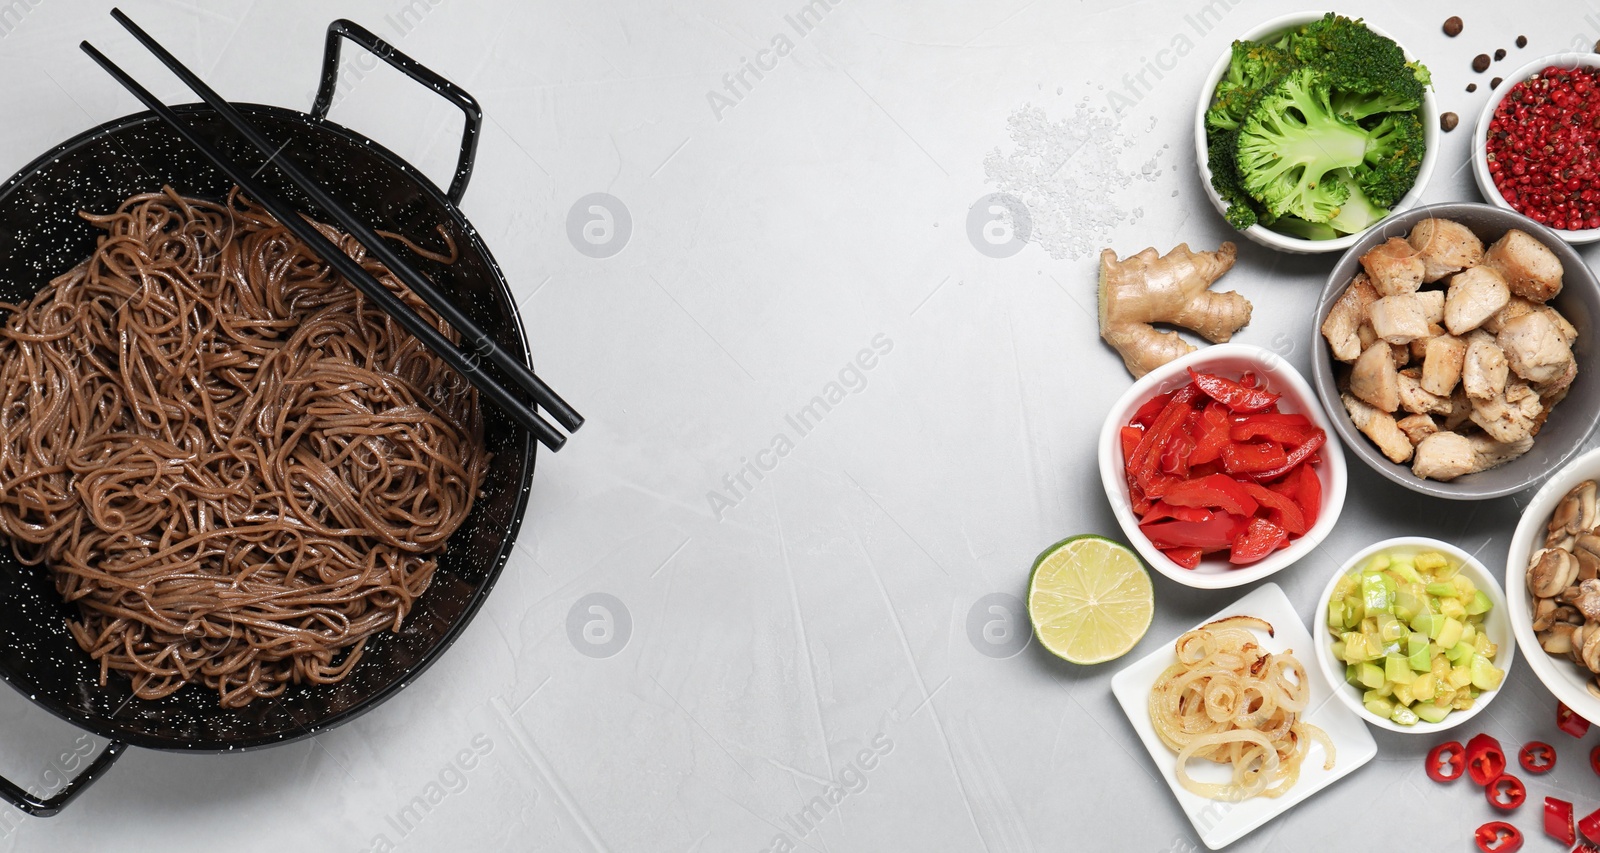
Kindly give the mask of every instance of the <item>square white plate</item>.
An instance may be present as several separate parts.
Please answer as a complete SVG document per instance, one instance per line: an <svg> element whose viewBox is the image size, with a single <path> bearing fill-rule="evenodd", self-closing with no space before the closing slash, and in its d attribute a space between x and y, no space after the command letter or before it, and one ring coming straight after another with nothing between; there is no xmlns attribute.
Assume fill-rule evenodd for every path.
<svg viewBox="0 0 1600 853"><path fill-rule="evenodd" d="M1212 851L1225 847L1370 761L1376 754L1376 745L1364 722L1333 696L1333 688L1313 659L1313 640L1285 594L1276 584L1267 583L1205 621L1240 615L1261 618L1275 627L1275 637L1253 630L1263 650L1276 654L1291 650L1304 666L1310 685L1309 711L1302 718L1326 732L1336 750L1336 764L1332 770L1324 770L1324 749L1314 742L1301 768L1299 780L1287 793L1275 799L1258 797L1239 803L1225 803L1204 798L1182 788L1175 775L1176 754L1161 741L1150 720L1148 706L1150 691L1159 675L1176 661L1171 643L1116 673L1112 681L1112 691L1204 844ZM1190 774L1200 781L1226 782L1231 772L1225 766L1197 760L1190 763Z"/></svg>

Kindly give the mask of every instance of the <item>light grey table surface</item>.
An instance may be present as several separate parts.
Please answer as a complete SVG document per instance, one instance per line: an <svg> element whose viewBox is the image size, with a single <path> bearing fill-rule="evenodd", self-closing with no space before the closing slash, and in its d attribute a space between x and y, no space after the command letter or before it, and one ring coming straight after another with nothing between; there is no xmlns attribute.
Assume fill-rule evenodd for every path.
<svg viewBox="0 0 1600 853"><path fill-rule="evenodd" d="M479 97L489 119L464 209L497 255L519 299L539 370L589 418L564 452L542 457L518 548L479 617L433 670L374 712L314 739L243 755L197 756L133 750L64 815L43 821L0 808L0 850L521 850L738 851L896 851L1195 850L1199 842L1109 692L1118 663L1079 669L1053 659L988 606L1023 594L1029 563L1044 546L1075 532L1119 533L1101 492L1092 448L1105 411L1131 380L1095 331L1096 252L1214 245L1233 236L1206 201L1194 171L1192 115L1200 80L1236 33L1296 6L1269 3L836 0L674 4L449 0L219 3L131 0L125 8L231 99L308 107L326 23L339 15L362 22ZM75 48L89 37L172 101L191 100L108 19L106 2L0 1L0 174L135 105ZM1600 37L1600 7L1574 2L1407 4L1353 0L1340 6L1393 32L1432 66L1442 106L1464 117L1445 145L1426 200L1478 199L1465 163L1472 123L1494 73ZM1392 849L1463 851L1490 809L1462 786L1442 790L1422 775L1423 740L1378 732L1375 762L1234 845L1236 851L1353 849L1352 829L1382 829ZM1465 505L1418 498L1358 466L1338 529L1313 555L1276 577L1309 623L1316 594L1343 558L1375 539L1414 532L1456 541L1499 572L1523 496ZM454 161L459 115L394 73L357 67L333 116L444 178ZM1254 322L1236 339L1272 347L1307 368L1314 301L1332 259L1277 255L1241 241L1239 264L1223 281L1255 302ZM1561 768L1531 786L1592 806L1600 794L1578 745L1552 729L1554 699L1518 664L1502 697L1471 725L1515 744L1539 735L1561 746ZM0 689L0 773L41 786L79 733ZM1031 241L1006 258L969 238L968 210L1004 173L1045 185ZM1156 576L1156 620L1133 656L1145 654L1245 591L1195 592ZM1080 146L1054 175L1018 149L1030 125ZM834 803L802 834L795 816L835 787ZM1469 71L1472 55L1510 49L1489 75ZM1454 12L1468 22L1461 38L1445 39L1439 23ZM826 413L792 419L832 393ZM1520 820L1537 837L1535 805Z"/></svg>

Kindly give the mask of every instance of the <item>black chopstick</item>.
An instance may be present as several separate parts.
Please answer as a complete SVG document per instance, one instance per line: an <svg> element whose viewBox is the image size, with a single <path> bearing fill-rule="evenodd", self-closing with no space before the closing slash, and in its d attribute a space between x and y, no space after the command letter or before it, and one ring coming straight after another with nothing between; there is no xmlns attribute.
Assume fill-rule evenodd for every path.
<svg viewBox="0 0 1600 853"><path fill-rule="evenodd" d="M81 49L148 108L174 129L237 185L251 199L264 207L315 254L374 302L377 306L474 384L482 393L519 423L530 430L540 442L553 451L560 449L567 439L529 406L483 371L473 358L460 350L435 327L408 307L398 297L325 237L290 205L205 140L171 109L85 40L80 45Z"/></svg>
<svg viewBox="0 0 1600 853"><path fill-rule="evenodd" d="M284 146L270 140L252 123L119 9L114 8L110 14L200 98L269 159L287 179L330 215L345 232L351 234L372 254L462 335L465 345L471 350L485 356L527 392L569 431L577 431L584 419L523 363L499 346L427 278L415 270L379 235L362 219L303 172L290 158L279 156Z"/></svg>

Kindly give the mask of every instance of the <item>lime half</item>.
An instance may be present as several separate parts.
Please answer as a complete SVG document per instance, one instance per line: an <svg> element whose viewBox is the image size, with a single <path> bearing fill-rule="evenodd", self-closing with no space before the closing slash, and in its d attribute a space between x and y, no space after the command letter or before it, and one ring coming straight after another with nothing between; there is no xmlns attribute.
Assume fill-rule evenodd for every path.
<svg viewBox="0 0 1600 853"><path fill-rule="evenodd" d="M1119 658L1132 649L1145 634L1151 622L1154 608L1152 583L1144 566L1129 547L1097 535L1081 535L1062 540L1044 551L1033 564L1027 604L1034 631L1042 645L1057 656L1076 664L1096 664Z"/></svg>

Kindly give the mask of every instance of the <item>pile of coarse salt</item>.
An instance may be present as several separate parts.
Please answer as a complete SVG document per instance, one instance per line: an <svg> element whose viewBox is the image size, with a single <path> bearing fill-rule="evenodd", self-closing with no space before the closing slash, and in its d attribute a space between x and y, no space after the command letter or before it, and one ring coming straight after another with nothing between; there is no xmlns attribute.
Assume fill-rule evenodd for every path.
<svg viewBox="0 0 1600 853"><path fill-rule="evenodd" d="M1120 164L1119 155L1135 146L1135 141L1120 133L1118 122L1102 108L1095 108L1086 96L1066 119L1051 123L1042 108L1027 104L1008 117L1009 134L1015 149L1008 155L996 148L983 161L987 180L1001 190L1020 197L1031 216L1030 240L1039 244L1056 260L1077 259L1096 253L1108 242L1117 224L1137 222L1143 215L1143 208L1126 209L1117 205L1114 197L1136 179L1154 181L1162 174L1157 165L1161 150L1133 170Z"/></svg>

